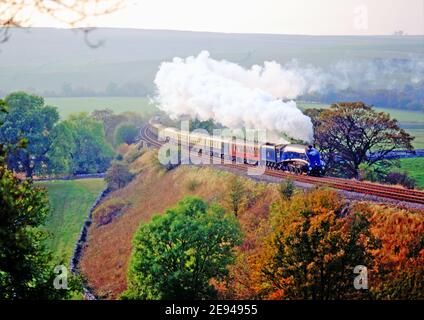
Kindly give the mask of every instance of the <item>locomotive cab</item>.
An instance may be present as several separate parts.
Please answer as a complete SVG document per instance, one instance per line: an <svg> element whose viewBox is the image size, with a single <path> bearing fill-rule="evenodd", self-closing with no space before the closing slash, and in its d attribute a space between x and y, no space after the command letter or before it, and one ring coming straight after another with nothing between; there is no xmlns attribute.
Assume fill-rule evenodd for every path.
<svg viewBox="0 0 424 320"><path fill-rule="evenodd" d="M323 172L323 163L321 160L319 151L310 145L307 149L306 152L307 156L309 160L308 174L311 175L316 175L321 176Z"/></svg>

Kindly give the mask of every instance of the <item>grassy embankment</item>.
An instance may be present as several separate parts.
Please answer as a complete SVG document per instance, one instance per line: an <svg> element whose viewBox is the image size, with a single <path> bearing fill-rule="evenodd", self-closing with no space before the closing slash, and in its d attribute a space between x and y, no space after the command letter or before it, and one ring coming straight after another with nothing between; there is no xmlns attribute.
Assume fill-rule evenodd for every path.
<svg viewBox="0 0 424 320"><path fill-rule="evenodd" d="M75 244L84 221L88 214L89 210L99 194L105 188L105 183L103 179L83 179L79 180L60 181L62 180L38 182L36 184L47 188L51 209L45 228L51 235L47 244L52 251L56 259L62 259L65 264L69 263Z"/></svg>
<svg viewBox="0 0 424 320"><path fill-rule="evenodd" d="M187 195L196 195L201 197L209 203L217 203L224 207L227 212L232 212L230 198L231 185L235 175L212 167L204 167L182 166L167 172L158 165L154 151L148 151L131 163L130 168L136 175L133 181L125 187L110 194L97 208L93 214L93 222L89 230L88 244L84 252L81 263L82 272L87 279L90 286L99 297L109 299L117 298L126 288L127 272L128 263L131 255L133 236L141 224L149 222L155 214L162 214L167 208L175 206L178 201ZM237 297L242 298L250 297L252 288L249 284L253 276L245 267L249 263L250 259L264 250L264 241L271 230L269 215L270 207L279 201L278 186L274 184L260 183L245 177L239 177L244 190L244 195L239 203L242 208L237 216L244 235L244 242L236 251L237 262L231 272L245 278L247 285L235 288ZM371 205L375 208L377 216L381 216L381 212L385 212L385 216L392 219L394 214L405 215L406 211L386 206ZM303 190L297 190L301 197Z"/></svg>
<svg viewBox="0 0 424 320"><path fill-rule="evenodd" d="M217 202L230 211L230 205L228 200L229 186L233 174L208 167L197 167L181 166L166 173L155 164L154 152L149 151L132 163L130 168L135 172L140 172L128 186L109 195L93 213L93 223L90 228L88 244L81 261L82 272L87 277L89 285L94 289L96 294L101 297L111 299L115 298L126 289L126 272L131 252L131 242L134 234L141 223L150 221L154 214L162 213L166 209L173 206L187 194L198 195L210 203ZM258 183L246 178L241 178L248 197L241 205L247 208L239 218L245 231L249 228L257 228L259 223L268 212L268 207L278 196L276 185L270 184ZM252 244L257 240L251 238Z"/></svg>

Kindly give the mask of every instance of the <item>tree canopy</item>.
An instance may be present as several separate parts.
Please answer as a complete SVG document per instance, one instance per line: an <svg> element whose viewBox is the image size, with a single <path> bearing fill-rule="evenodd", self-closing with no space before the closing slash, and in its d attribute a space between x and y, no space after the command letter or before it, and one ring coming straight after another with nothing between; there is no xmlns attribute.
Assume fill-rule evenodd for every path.
<svg viewBox="0 0 424 320"><path fill-rule="evenodd" d="M0 167L0 267L0 298L5 299L41 298L49 290L45 290L54 282L48 283L53 274L53 269L49 268L50 257L42 244L47 234L38 228L43 222L48 214L49 208L46 194L39 189L33 188L29 182L19 182L5 167Z"/></svg>
<svg viewBox="0 0 424 320"><path fill-rule="evenodd" d="M113 191L122 188L128 184L132 179L133 178L133 174L129 171L128 165L124 162L114 162L108 170L107 170L105 179L107 182L109 190Z"/></svg>
<svg viewBox="0 0 424 320"><path fill-rule="evenodd" d="M382 112L377 112L370 107L361 102L353 103L340 103L334 104L329 108L317 113L309 113L313 118L313 122L315 126L315 141L319 146L326 162L327 167L331 167L336 163L346 175L348 177L359 178L359 166L363 163L371 165L383 160L386 155L390 152L397 149L413 149L411 143L413 139L406 131L400 128L396 119L391 119L389 114ZM335 161L337 156L343 161ZM374 154L370 158L370 152Z"/></svg>
<svg viewBox="0 0 424 320"><path fill-rule="evenodd" d="M150 223L141 226L133 241L134 249L129 269L128 280L128 289L122 298L133 299L195 299L210 298L215 296L215 288L210 284L211 278L220 279L228 274L227 266L234 261L234 246L240 244L240 232L238 224L234 217L225 214L223 209L215 205L209 207L198 197L186 197L174 208L168 209L163 215L154 217Z"/></svg>
<svg viewBox="0 0 424 320"><path fill-rule="evenodd" d="M128 123L121 123L116 129L114 135L114 141L116 146L117 146L124 143L129 144L131 144L135 142L136 138L138 135L139 131L135 125Z"/></svg>
<svg viewBox="0 0 424 320"><path fill-rule="evenodd" d="M335 192L315 190L302 196L296 196L290 201L285 201L279 206L273 208L272 217L273 231L268 238L266 249L257 257L262 276L263 286L263 294L269 298L280 299L344 299L366 297L362 293L353 287L354 267L358 265L364 265L371 269L374 264L372 256L367 250L377 244L374 238L370 233L368 215L356 213L346 217L342 215L344 206Z"/></svg>
<svg viewBox="0 0 424 320"><path fill-rule="evenodd" d="M10 151L7 158L7 164L9 169L20 172L25 171L28 177L32 177L33 173L42 171L47 164L48 160L47 154L50 150L53 139L51 134L55 125L59 120L59 115L57 111L54 107L46 106L42 97L21 92L17 92L11 94L6 97L4 102L8 105L8 112L2 115L0 131L0 140L4 144L15 145L24 139L28 145L27 148L20 148Z"/></svg>
<svg viewBox="0 0 424 320"><path fill-rule="evenodd" d="M82 113L80 114L72 115L66 120L57 125L54 131L55 139L49 155L51 161L50 166L50 172L55 173L69 173L73 174L106 172L115 153L106 141L104 129L101 123L93 119L86 114Z"/></svg>
<svg viewBox="0 0 424 320"><path fill-rule="evenodd" d="M106 139L103 123L83 113L72 115L66 120L59 122L59 115L55 107L46 106L42 97L21 92L9 94L1 104L0 121L0 139L1 149L10 149L6 159L8 168L16 172L25 172L27 176L50 174L75 174L105 172L114 156L114 151ZM25 146L25 148L10 148L10 146Z"/></svg>

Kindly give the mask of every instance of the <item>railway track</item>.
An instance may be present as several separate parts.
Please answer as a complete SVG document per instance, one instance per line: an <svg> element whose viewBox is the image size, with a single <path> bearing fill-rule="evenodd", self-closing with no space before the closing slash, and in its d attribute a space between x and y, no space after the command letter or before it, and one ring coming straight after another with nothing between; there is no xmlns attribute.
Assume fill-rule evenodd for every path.
<svg viewBox="0 0 424 320"><path fill-rule="evenodd" d="M295 175L291 173L270 169L265 169L265 175L281 178L291 178L296 181L315 185L326 186L341 190L375 196L381 197L404 202L424 204L424 191L410 190L393 186L380 185L367 182L364 182L339 178L323 177L316 177L300 175ZM141 131L141 138L150 145L154 147L159 147L163 144L159 142L151 131L149 125L146 125ZM254 166L246 164L228 164L220 162L223 165L232 168L247 170L249 167L253 168Z"/></svg>

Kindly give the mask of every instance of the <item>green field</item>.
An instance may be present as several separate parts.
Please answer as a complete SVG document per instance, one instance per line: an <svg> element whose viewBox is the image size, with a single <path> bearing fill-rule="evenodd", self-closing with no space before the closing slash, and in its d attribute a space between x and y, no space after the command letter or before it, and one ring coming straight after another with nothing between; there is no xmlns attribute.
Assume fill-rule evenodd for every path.
<svg viewBox="0 0 424 320"><path fill-rule="evenodd" d="M377 111L386 112L399 121L401 127L405 129L408 133L415 137L413 144L415 148L424 148L424 112L404 111L396 109L384 108L375 108ZM298 102L300 109L315 108L326 108L330 106L328 105L302 102Z"/></svg>
<svg viewBox="0 0 424 320"><path fill-rule="evenodd" d="M89 113L97 109L110 109L117 113L127 112L127 111L140 113L141 114L151 114L158 110L150 101L149 98L143 97L47 97L45 100L46 104L57 107L60 115L63 120L73 113L85 112Z"/></svg>
<svg viewBox="0 0 424 320"><path fill-rule="evenodd" d="M404 171L408 172L409 175L416 180L418 189L419 188L424 189L424 158L413 158L409 159L402 159L400 160L401 164L400 169L399 171L404 172Z"/></svg>
<svg viewBox="0 0 424 320"><path fill-rule="evenodd" d="M51 208L50 214L47 220L45 227L51 235L48 241L48 246L52 251L55 258L62 259L67 263L69 262L83 223L87 216L92 205L105 186L104 179L82 179L80 180L71 180L65 181L57 180L53 181L37 182L37 184L47 189Z"/></svg>

